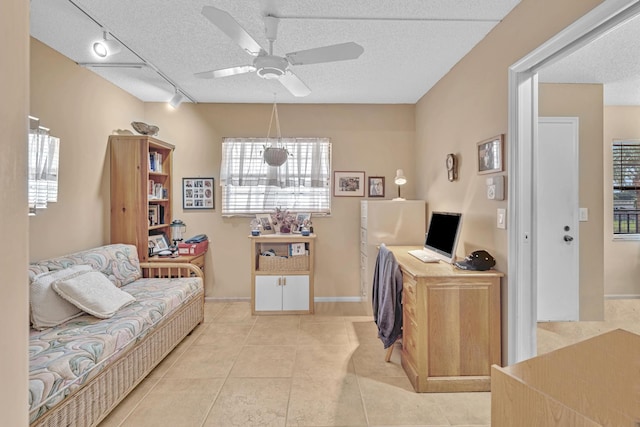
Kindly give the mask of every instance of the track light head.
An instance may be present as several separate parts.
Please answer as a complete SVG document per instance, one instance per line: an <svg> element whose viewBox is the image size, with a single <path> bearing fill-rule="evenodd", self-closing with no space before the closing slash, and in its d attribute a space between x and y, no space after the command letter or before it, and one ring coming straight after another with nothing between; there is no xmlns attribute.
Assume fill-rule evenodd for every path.
<svg viewBox="0 0 640 427"><path fill-rule="evenodd" d="M175 109L181 104L184 99L184 97L177 89L175 93L175 94L171 99L168 104Z"/></svg>
<svg viewBox="0 0 640 427"><path fill-rule="evenodd" d="M121 45L115 40L107 40L106 36L107 32L103 32L103 40L98 41L94 43L92 47L94 54L100 58L105 58L111 55L113 55L121 51Z"/></svg>

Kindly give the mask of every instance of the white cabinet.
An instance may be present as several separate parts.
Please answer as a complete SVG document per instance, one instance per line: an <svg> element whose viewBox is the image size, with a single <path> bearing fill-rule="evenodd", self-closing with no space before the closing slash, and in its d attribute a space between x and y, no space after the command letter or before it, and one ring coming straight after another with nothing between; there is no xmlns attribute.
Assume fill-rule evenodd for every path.
<svg viewBox="0 0 640 427"><path fill-rule="evenodd" d="M305 236L293 234L285 235L274 235L249 236L251 243L251 275L252 279L251 298L252 314L312 314L314 310L314 269L315 235ZM292 256L293 249L304 249L301 255Z"/></svg>
<svg viewBox="0 0 640 427"><path fill-rule="evenodd" d="M255 280L255 311L309 311L309 275L286 275L282 276L264 275L256 275Z"/></svg>
<svg viewBox="0 0 640 427"><path fill-rule="evenodd" d="M388 200L362 200L361 206L360 253L360 278L361 296L366 297L372 285L379 244L392 245L414 245L423 246L425 240L426 220L426 203L422 200L406 200L402 201Z"/></svg>

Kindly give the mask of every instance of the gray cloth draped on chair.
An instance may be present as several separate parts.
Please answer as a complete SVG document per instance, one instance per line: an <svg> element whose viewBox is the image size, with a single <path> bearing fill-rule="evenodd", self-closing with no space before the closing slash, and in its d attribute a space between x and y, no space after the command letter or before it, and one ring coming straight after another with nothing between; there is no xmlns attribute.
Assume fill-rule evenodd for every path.
<svg viewBox="0 0 640 427"><path fill-rule="evenodd" d="M378 336L383 343L385 349L389 348L400 337L402 330L402 305L401 301L403 284L401 271L393 254L384 244L381 244L379 250L374 271L372 295L372 304L374 320L378 328Z"/></svg>

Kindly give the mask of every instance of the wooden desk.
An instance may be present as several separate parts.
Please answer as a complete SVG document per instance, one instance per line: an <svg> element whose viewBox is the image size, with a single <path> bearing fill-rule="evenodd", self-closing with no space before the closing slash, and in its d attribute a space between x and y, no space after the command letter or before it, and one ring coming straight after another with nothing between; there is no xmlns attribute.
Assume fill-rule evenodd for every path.
<svg viewBox="0 0 640 427"><path fill-rule="evenodd" d="M390 246L403 274L403 310L402 365L415 390L419 392L449 392L490 391L491 364L501 365L501 324L500 281L503 274L494 270L481 272L461 270L445 262L433 263L424 263L408 254L408 250L418 248L411 246Z"/></svg>
<svg viewBox="0 0 640 427"><path fill-rule="evenodd" d="M640 423L640 336L630 332L618 329L554 351L503 368L494 366L492 370L491 425L495 427L539 427L593 427L600 426L637 427Z"/></svg>
<svg viewBox="0 0 640 427"><path fill-rule="evenodd" d="M148 262L167 263L189 263L194 265L200 268L204 275L205 267L205 260L206 250L204 253L197 255L183 255L176 257L166 257L154 256L148 258Z"/></svg>

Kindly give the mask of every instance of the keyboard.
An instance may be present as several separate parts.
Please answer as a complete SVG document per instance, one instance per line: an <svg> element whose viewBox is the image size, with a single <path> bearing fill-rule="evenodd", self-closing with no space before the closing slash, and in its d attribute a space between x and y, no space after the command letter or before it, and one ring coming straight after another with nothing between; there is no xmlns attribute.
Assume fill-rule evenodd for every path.
<svg viewBox="0 0 640 427"><path fill-rule="evenodd" d="M423 262L428 263L439 262L439 259L429 255L425 250L418 249L416 250L409 250L408 253Z"/></svg>

